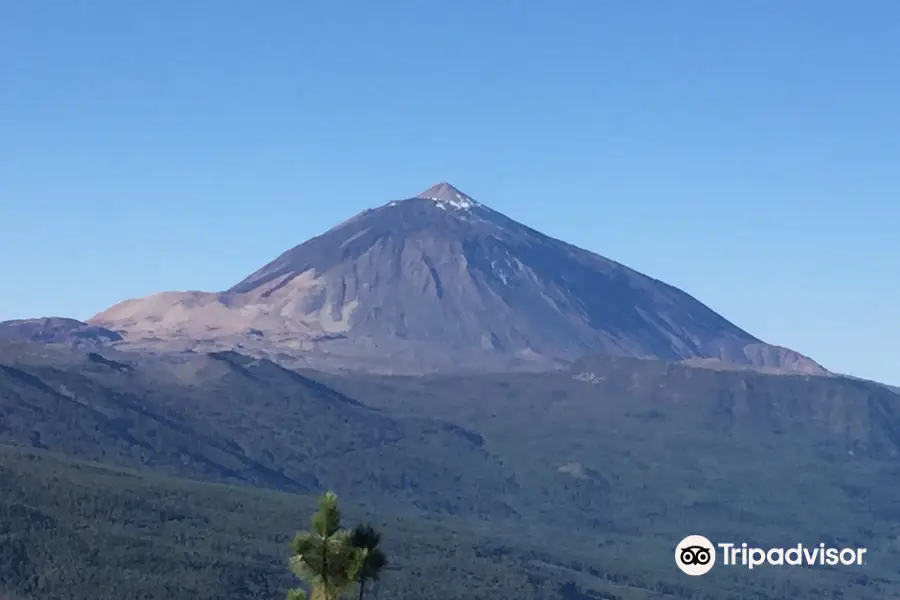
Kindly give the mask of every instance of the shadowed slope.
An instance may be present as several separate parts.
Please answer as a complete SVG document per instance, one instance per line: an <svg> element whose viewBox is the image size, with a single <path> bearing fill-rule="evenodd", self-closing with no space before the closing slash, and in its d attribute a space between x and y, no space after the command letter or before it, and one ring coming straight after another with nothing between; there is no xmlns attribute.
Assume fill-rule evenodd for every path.
<svg viewBox="0 0 900 600"><path fill-rule="evenodd" d="M362 404L318 382L269 362L233 353L157 357L111 352L83 354L60 347L20 344L0 347L0 441L61 451L74 456L126 466L147 466L179 475L292 490L316 490L324 487L364 495L374 503L406 502L440 512L512 514L503 497L514 488L498 462L484 449L482 437L450 423L421 417L398 418ZM436 490L440 490L440 503L432 502Z"/></svg>

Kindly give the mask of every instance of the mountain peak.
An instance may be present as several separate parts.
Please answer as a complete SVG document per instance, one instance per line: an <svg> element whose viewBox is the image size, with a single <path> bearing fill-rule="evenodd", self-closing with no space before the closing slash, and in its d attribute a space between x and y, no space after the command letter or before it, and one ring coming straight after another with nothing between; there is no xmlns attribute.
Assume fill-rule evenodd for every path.
<svg viewBox="0 0 900 600"><path fill-rule="evenodd" d="M416 196L418 198L432 200L440 203L449 204L457 208L470 208L478 203L455 187L447 182L441 182L427 189Z"/></svg>
<svg viewBox="0 0 900 600"><path fill-rule="evenodd" d="M417 194L361 213L330 230L288 250L224 292L165 293L116 305L89 322L125 334L125 343L140 349L240 349L291 363L329 370L358 368L413 373L474 368L480 370L550 368L594 354L659 358L670 362L699 358L718 367L719 362L803 372L820 368L796 355L767 345L685 293L616 262L545 235L487 208L445 181Z"/></svg>

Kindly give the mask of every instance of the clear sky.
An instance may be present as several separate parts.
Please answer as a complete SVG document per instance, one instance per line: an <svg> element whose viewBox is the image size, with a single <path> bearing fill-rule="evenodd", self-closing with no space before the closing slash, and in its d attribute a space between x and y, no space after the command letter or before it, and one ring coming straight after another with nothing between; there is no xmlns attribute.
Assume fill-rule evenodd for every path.
<svg viewBox="0 0 900 600"><path fill-rule="evenodd" d="M0 319L52 315L86 318L120 300L170 289L222 290L285 250L363 209L415 194L442 179L513 218L683 288L758 337L802 351L832 369L897 384L900 377L900 3L895 0L680 1L521 0L233 1L0 0Z"/></svg>

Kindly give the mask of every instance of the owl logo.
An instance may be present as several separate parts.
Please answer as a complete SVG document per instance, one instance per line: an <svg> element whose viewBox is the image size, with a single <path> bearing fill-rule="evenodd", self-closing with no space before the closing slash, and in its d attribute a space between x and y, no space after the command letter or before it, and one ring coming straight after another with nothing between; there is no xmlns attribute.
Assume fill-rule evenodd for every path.
<svg viewBox="0 0 900 600"><path fill-rule="evenodd" d="M706 574L714 567L716 559L714 544L705 537L697 535L690 535L683 539L677 546L675 550L675 556L676 564L681 571L690 576L698 576Z"/></svg>

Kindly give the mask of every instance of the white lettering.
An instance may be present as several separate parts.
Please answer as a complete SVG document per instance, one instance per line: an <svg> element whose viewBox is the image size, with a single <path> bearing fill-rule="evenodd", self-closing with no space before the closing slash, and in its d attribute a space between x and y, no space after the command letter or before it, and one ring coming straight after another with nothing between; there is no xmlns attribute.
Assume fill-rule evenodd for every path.
<svg viewBox="0 0 900 600"><path fill-rule="evenodd" d="M774 547L764 548L751 546L746 543L714 543L701 536L689 536L676 549L676 563L689 575L703 575L715 566L717 557L721 560L721 564L728 567L740 565L752 570L765 565L776 566L810 566L863 565L867 548L840 548L828 547L823 543L810 547L801 543L790 547ZM712 548L718 548L717 553Z"/></svg>
<svg viewBox="0 0 900 600"><path fill-rule="evenodd" d="M718 547L723 550L723 564L727 566L734 564L734 556L731 550L734 548L734 544L728 543L719 543Z"/></svg>
<svg viewBox="0 0 900 600"><path fill-rule="evenodd" d="M785 554L785 558L788 565L795 566L800 566L803 562L802 549L802 545L798 543L797 547L789 548Z"/></svg>
<svg viewBox="0 0 900 600"><path fill-rule="evenodd" d="M765 563L766 555L765 551L759 548L753 548L749 550L750 559L749 560L749 569L753 570L752 569Z"/></svg>

